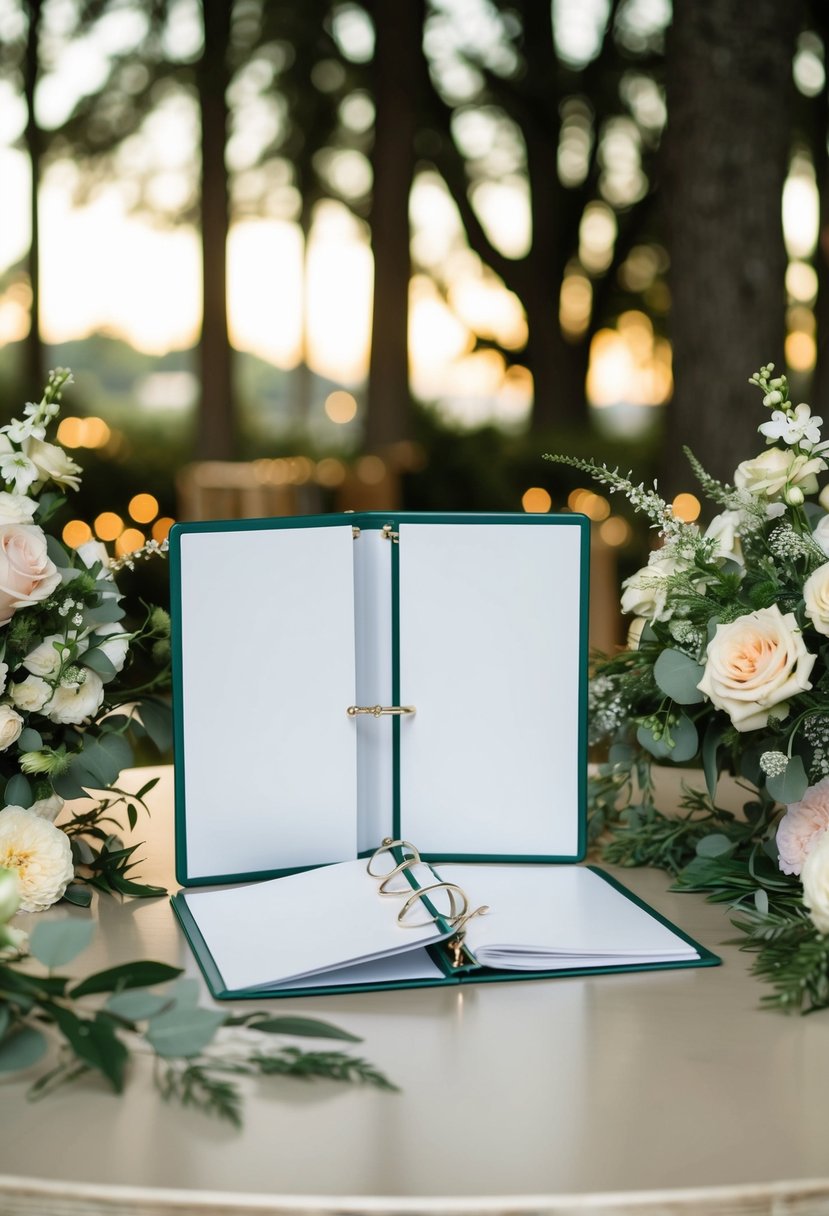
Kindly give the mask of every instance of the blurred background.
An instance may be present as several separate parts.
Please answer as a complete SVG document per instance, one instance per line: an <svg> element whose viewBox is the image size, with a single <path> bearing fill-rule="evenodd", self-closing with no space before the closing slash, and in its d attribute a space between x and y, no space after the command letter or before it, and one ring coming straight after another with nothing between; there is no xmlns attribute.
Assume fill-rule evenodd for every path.
<svg viewBox="0 0 829 1216"><path fill-rule="evenodd" d="M759 397L746 378L768 360L790 374L794 396L829 414L829 251L826 46L829 9L814 0L519 0L0 0L0 412L5 422L38 395L48 367L69 366L75 375L57 438L86 472L59 525L69 545L97 536L124 553L167 531L173 520L361 509L583 511L594 521L593 644L607 649L623 638L615 605L619 579L642 563L650 536L623 501L611 501L571 470L542 461L545 450L596 457L652 480L689 520L701 510L681 445L689 443L712 474L729 478L737 462L758 452ZM166 573L157 562L136 569L141 594L164 603Z"/></svg>

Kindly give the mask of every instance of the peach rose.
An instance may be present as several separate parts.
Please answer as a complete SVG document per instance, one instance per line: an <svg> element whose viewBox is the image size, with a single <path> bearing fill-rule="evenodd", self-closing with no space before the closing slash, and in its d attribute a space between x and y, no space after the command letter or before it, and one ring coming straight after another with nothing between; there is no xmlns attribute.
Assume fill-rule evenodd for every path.
<svg viewBox="0 0 829 1216"><path fill-rule="evenodd" d="M57 588L61 581L60 574L48 555L45 534L37 525L8 523L0 526L0 626L8 624L16 610L45 600Z"/></svg>
<svg viewBox="0 0 829 1216"><path fill-rule="evenodd" d="M812 687L809 678L816 657L807 651L794 613L781 614L778 604L738 617L734 622L718 625L714 637L708 644L705 671L697 687L719 708L727 712L735 728L742 733L767 726L770 715L783 718L788 711L787 698Z"/></svg>
<svg viewBox="0 0 829 1216"><path fill-rule="evenodd" d="M824 831L815 842L805 859L801 872L804 896L804 903L817 930L824 935L829 934L829 832Z"/></svg>
<svg viewBox="0 0 829 1216"><path fill-rule="evenodd" d="M829 776L808 788L800 801L788 805L786 811L777 828L776 838L779 867L784 874L799 875L806 858L818 840L829 827Z"/></svg>

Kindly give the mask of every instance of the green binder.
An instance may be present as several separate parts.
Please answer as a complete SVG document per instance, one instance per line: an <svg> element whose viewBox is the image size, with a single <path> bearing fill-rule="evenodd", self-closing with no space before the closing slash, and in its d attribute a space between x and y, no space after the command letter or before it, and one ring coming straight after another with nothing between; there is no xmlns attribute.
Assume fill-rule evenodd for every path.
<svg viewBox="0 0 829 1216"><path fill-rule="evenodd" d="M172 904L215 996L256 996L383 988L714 963L718 960L591 867L573 867L585 853L587 637L589 530L581 515L352 513L336 515L176 525L171 537L176 783L176 865L183 888ZM413 945L411 925L383 928L389 901L373 891L363 863L385 839L414 842L419 858L406 880L436 883L478 889L485 878L498 889L501 906L465 926L467 942L484 937L521 909L521 921L532 921L535 907L561 927L562 953L553 961L559 928L505 943L478 944L486 966L467 948L459 958L448 906L439 939ZM338 883L337 932L320 928L318 956L304 969L277 944L300 923L324 921L324 904ZM605 951L593 909L607 903L609 920L642 922ZM244 965L225 940L230 932L257 944ZM365 943L349 939L348 919L363 927ZM521 952L543 966L515 966ZM201 889L243 883L236 893ZM290 894L293 925L281 924ZM518 948L504 963L498 945Z"/></svg>

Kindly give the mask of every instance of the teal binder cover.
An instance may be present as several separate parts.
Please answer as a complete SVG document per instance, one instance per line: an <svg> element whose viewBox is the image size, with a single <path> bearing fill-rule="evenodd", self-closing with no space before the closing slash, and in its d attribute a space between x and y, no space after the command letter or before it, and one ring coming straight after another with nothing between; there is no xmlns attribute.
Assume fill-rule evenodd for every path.
<svg viewBox="0 0 829 1216"><path fill-rule="evenodd" d="M413 840L427 862L556 865L583 860L586 844L586 735L589 524L579 515L423 514L391 512L180 524L171 533L177 877L187 890L173 898L174 908L215 996L258 994L227 988L187 904L188 890L283 877L369 855L384 838ZM486 966L458 973L439 946L430 947L435 975L367 983L367 988L531 977ZM694 957L662 965L703 965L719 961L693 942ZM284 995L323 990L290 985ZM362 990L359 983L324 990Z"/></svg>

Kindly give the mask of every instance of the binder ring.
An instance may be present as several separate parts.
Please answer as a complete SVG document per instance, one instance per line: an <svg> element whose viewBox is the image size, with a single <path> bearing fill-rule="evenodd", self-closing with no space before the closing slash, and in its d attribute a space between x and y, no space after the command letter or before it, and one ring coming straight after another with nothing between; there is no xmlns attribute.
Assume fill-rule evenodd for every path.
<svg viewBox="0 0 829 1216"><path fill-rule="evenodd" d="M469 919L467 897L463 890L455 884L447 882L438 882L422 888L414 892L406 901L399 911L397 919L402 928L415 928L426 927L443 919L454 925L459 922L464 923ZM426 920L413 922L404 920L407 914L417 901L438 890L445 890L449 898L450 906L450 916L441 918L439 914L430 916ZM456 895L460 897L460 907L459 911L455 899Z"/></svg>
<svg viewBox="0 0 829 1216"><path fill-rule="evenodd" d="M416 847L409 842L401 839L393 839L387 836L369 859L366 868L368 873L371 877L384 879L384 883L395 874L403 869L406 863L411 864L420 862L420 854ZM397 847L410 850L410 856L399 863L390 871L379 873L372 868L377 860L385 853Z"/></svg>
<svg viewBox="0 0 829 1216"><path fill-rule="evenodd" d="M402 890L389 889L389 885L394 878L412 867L421 863L419 855L408 857L386 875L379 887L379 894L386 896L398 896L405 893L411 889L410 885L404 886Z"/></svg>
<svg viewBox="0 0 829 1216"><path fill-rule="evenodd" d="M412 706L383 706L378 704L373 706L362 706L352 705L347 708L346 712L351 717L355 717L358 715L367 715L378 717L386 715L397 716L412 714L416 713L416 707Z"/></svg>

